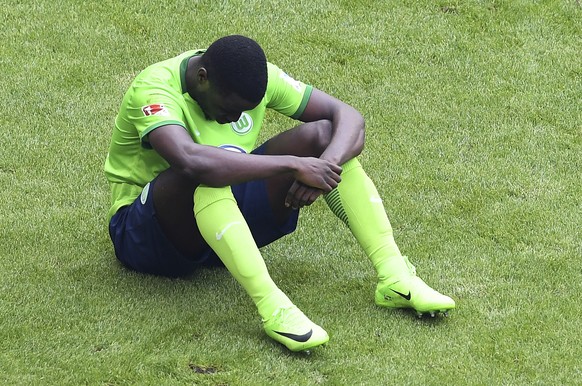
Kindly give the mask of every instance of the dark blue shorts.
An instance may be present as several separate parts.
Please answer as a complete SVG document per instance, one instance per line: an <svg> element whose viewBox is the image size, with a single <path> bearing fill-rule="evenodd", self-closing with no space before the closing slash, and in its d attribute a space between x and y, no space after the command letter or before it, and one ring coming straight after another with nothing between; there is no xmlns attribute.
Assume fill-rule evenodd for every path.
<svg viewBox="0 0 582 386"><path fill-rule="evenodd" d="M130 205L120 208L110 221L109 230L117 258L126 266L133 270L144 273L172 277L186 276L192 274L194 270L200 267L217 266L223 265L220 260L209 246L198 256L189 257L179 252L167 238L159 225L153 203L152 194L147 194L145 202L141 201L142 194ZM287 223L282 226L277 224L269 204L264 180L257 180L233 186L232 190L241 211L249 226L256 243L260 247L267 245L295 230L297 225L298 211L293 211ZM151 192L156 183L156 178L148 184Z"/></svg>

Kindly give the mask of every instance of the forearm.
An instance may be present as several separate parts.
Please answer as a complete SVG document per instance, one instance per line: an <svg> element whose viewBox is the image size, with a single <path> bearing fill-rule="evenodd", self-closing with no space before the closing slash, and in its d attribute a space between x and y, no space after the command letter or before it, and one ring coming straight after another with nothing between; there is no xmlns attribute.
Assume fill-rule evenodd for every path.
<svg viewBox="0 0 582 386"><path fill-rule="evenodd" d="M288 155L256 155L233 152L219 148L194 143L187 132L181 126L169 125L154 130L149 136L150 142L155 150L177 171L196 184L203 184L214 187L228 186L252 180L264 179L286 173L291 173L299 181L307 185L327 192L336 187L340 180L341 168L335 163L317 158L309 157L299 157Z"/></svg>
<svg viewBox="0 0 582 386"><path fill-rule="evenodd" d="M172 168L197 184L203 184L215 187L232 185L251 180L265 178L284 173L295 173L299 166L297 157L289 156L263 156L246 154L234 152L212 146L196 144L182 126L172 125L166 125L158 128L150 133L149 140L155 150L170 164Z"/></svg>
<svg viewBox="0 0 582 386"><path fill-rule="evenodd" d="M363 149L365 137L364 124L364 120L357 110L351 108L341 110L334 114L332 124L332 138L326 150L322 153L321 158L340 165L359 155Z"/></svg>
<svg viewBox="0 0 582 386"><path fill-rule="evenodd" d="M262 179L285 173L293 173L297 171L297 161L295 156L270 156L236 153L206 145L183 158L183 162L174 165L187 177L199 183L215 187L233 185L252 180Z"/></svg>
<svg viewBox="0 0 582 386"><path fill-rule="evenodd" d="M326 120L332 123L332 137L326 149L322 154L320 158L340 165L360 154L364 145L364 135L365 123L361 114L353 107L319 90L314 89L307 105L300 119L307 122L322 120Z"/></svg>

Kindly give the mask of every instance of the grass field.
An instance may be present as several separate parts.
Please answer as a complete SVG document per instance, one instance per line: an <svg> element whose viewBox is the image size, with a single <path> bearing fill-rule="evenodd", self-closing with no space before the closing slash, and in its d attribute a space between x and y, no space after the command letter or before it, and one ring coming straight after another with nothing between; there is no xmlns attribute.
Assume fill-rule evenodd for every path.
<svg viewBox="0 0 582 386"><path fill-rule="evenodd" d="M0 0L2 27L0 91L3 101L0 135L0 383L14 385L404 385L513 385L582 384L580 320L582 282L580 229L582 221L582 4L576 0L533 1L455 0L422 1L320 0L287 2L250 0L150 1ZM102 169L117 108L133 76L147 65L189 49L205 47L217 38L235 32L258 39L270 59L292 75L356 106L367 119L367 145L361 160L383 196L400 247L428 283L457 300L457 308L448 319L417 320L413 313L379 309L373 304L374 270L339 220L319 201L301 214L299 231L262 251L274 279L307 314L331 334L331 342L308 355L290 353L265 336L253 304L225 270L204 270L185 281L142 276L126 271L117 263L105 228L110 193ZM291 126L294 122L269 114L265 136Z"/></svg>

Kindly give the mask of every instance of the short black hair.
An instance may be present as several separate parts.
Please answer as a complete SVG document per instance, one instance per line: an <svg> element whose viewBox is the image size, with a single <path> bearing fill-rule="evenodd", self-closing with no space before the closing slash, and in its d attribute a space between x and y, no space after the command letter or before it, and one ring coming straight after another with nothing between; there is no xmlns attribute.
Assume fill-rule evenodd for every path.
<svg viewBox="0 0 582 386"><path fill-rule="evenodd" d="M267 84L267 61L263 50L258 43L251 39L240 35L230 35L219 39L210 45L202 57L202 63L207 71L208 80L217 86L220 91L227 93L232 92L248 102L259 103L265 95Z"/></svg>

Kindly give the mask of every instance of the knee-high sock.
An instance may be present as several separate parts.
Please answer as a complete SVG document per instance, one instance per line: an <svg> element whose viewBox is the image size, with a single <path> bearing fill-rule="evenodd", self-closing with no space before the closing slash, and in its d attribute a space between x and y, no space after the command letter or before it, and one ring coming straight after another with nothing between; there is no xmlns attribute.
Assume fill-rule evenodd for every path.
<svg viewBox="0 0 582 386"><path fill-rule="evenodd" d="M267 268L248 226L234 199L230 187L218 188L212 188L205 186L199 186L196 190L194 196L194 212L199 229L205 240L216 253L233 276L242 286L254 301L262 318L267 320L277 308L292 304L286 295L278 288L269 275Z"/></svg>
<svg viewBox="0 0 582 386"><path fill-rule="evenodd" d="M393 231L380 197L374 184L364 171L358 160L354 158L343 165L342 180L336 189L325 195L325 199L332 212L347 225L373 264L381 281L393 277L405 274L408 270L393 236Z"/></svg>

